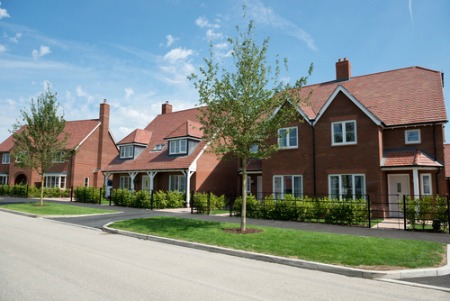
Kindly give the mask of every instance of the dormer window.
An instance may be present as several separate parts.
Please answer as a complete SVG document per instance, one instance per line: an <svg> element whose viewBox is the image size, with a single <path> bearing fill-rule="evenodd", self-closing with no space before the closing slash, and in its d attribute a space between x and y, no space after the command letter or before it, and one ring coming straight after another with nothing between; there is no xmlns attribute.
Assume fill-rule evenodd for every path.
<svg viewBox="0 0 450 301"><path fill-rule="evenodd" d="M179 154L187 154L187 140L185 139L181 139L177 140L174 140L170 141L169 148L169 153L170 155Z"/></svg>
<svg viewBox="0 0 450 301"><path fill-rule="evenodd" d="M158 152L162 151L163 147L164 149L165 144L157 144L152 150L152 152Z"/></svg>
<svg viewBox="0 0 450 301"><path fill-rule="evenodd" d="M421 142L421 133L419 129L416 129L412 130L406 130L405 133L405 144L420 144Z"/></svg>
<svg viewBox="0 0 450 301"><path fill-rule="evenodd" d="M125 146L120 146L120 158L122 159L133 158L133 145L129 145Z"/></svg>

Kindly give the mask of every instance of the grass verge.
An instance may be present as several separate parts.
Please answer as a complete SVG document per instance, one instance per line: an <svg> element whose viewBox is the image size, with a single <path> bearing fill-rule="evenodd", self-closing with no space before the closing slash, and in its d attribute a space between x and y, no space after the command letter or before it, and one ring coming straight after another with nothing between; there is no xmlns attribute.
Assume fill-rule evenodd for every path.
<svg viewBox="0 0 450 301"><path fill-rule="evenodd" d="M139 233L165 237L254 252L286 257L347 266L390 269L397 268L421 268L441 265L443 256L446 252L446 246L440 243L410 240L402 240L334 234L267 227L250 227L264 230L260 233L248 234L237 234L227 233L222 229L238 227L237 224L224 223L198 220L168 217L154 217L150 218L126 220L110 224L111 228L119 229Z"/></svg>
<svg viewBox="0 0 450 301"><path fill-rule="evenodd" d="M76 206L65 204L51 203L47 202L41 207L37 201L32 203L11 204L1 205L0 208L2 208L22 212L39 215L78 215L91 214L112 213L117 211L112 210L100 209Z"/></svg>

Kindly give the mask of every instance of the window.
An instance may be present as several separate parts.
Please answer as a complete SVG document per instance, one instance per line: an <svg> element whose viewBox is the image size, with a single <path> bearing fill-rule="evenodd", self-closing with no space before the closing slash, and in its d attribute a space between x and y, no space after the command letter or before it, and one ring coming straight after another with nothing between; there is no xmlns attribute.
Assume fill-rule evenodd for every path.
<svg viewBox="0 0 450 301"><path fill-rule="evenodd" d="M422 195L432 195L431 177L431 174L421 174L421 185Z"/></svg>
<svg viewBox="0 0 450 301"><path fill-rule="evenodd" d="M365 176L356 174L343 174L341 175L329 175L329 192L330 198L339 199L339 200L346 199L356 199L365 198L366 191L365 182Z"/></svg>
<svg viewBox="0 0 450 301"><path fill-rule="evenodd" d="M51 175L53 176L46 175L48 176L44 176L44 187L49 188L56 188L65 189L66 187L66 175Z"/></svg>
<svg viewBox="0 0 450 301"><path fill-rule="evenodd" d="M126 146L121 146L120 149L120 158L133 158L133 147L132 145L128 145Z"/></svg>
<svg viewBox="0 0 450 301"><path fill-rule="evenodd" d="M256 154L259 150L259 146L255 144L253 144L252 146L251 144L250 151L251 153Z"/></svg>
<svg viewBox="0 0 450 301"><path fill-rule="evenodd" d="M169 154L186 154L187 152L187 140L185 139L181 139L183 140L176 140L170 141L170 145Z"/></svg>
<svg viewBox="0 0 450 301"><path fill-rule="evenodd" d="M170 175L169 178L169 190L172 191L185 192L186 190L186 176L182 175Z"/></svg>
<svg viewBox="0 0 450 301"><path fill-rule="evenodd" d="M120 183L119 185L120 189L125 189L129 190L131 187L131 177L129 176L121 176L120 179Z"/></svg>
<svg viewBox="0 0 450 301"><path fill-rule="evenodd" d="M55 155L52 160L52 163L65 163L65 153L63 152L59 152L56 154Z"/></svg>
<svg viewBox="0 0 450 301"><path fill-rule="evenodd" d="M298 140L297 127L291 127L289 128L282 128L278 130L278 144L279 148L294 148L298 147Z"/></svg>
<svg viewBox="0 0 450 301"><path fill-rule="evenodd" d="M0 173L0 185L8 185L8 175L3 174L2 176Z"/></svg>
<svg viewBox="0 0 450 301"><path fill-rule="evenodd" d="M8 153L3 153L2 158L2 164L9 164L10 162L10 154Z"/></svg>
<svg viewBox="0 0 450 301"><path fill-rule="evenodd" d="M251 177L249 176L247 176L246 189L247 195L250 195L251 193Z"/></svg>
<svg viewBox="0 0 450 301"><path fill-rule="evenodd" d="M158 144L151 150L154 152L158 152L162 151L163 147L164 149L165 144Z"/></svg>
<svg viewBox="0 0 450 301"><path fill-rule="evenodd" d="M346 121L342 122L336 122L332 123L332 145L356 144L356 121Z"/></svg>
<svg viewBox="0 0 450 301"><path fill-rule="evenodd" d="M297 197L303 196L303 185L302 176L298 175L278 175L273 177L273 189L274 195L276 199L283 199L285 194L292 194Z"/></svg>
<svg viewBox="0 0 450 301"><path fill-rule="evenodd" d="M405 133L405 144L417 144L421 143L421 133L419 129L414 129L416 130L406 130Z"/></svg>
<svg viewBox="0 0 450 301"><path fill-rule="evenodd" d="M87 187L89 186L89 177L86 177L84 180L84 186Z"/></svg>

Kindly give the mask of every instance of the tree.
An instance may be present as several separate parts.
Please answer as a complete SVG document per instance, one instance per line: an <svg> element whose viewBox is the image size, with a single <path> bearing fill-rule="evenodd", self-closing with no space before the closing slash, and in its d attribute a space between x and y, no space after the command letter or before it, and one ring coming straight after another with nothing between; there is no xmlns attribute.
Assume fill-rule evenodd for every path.
<svg viewBox="0 0 450 301"><path fill-rule="evenodd" d="M38 173L41 179L41 186L40 205L43 206L44 179L44 175L53 165L56 158L64 158L69 156L66 147L68 136L64 133L65 123L63 116L58 116L57 112L59 107L56 96L56 93L52 93L48 86L45 91L37 98L36 103L32 98L31 103L31 107L29 111L21 110L21 120L16 123L13 127L13 137L14 145L12 151L12 156L15 160L17 165L22 168L32 169Z"/></svg>
<svg viewBox="0 0 450 301"><path fill-rule="evenodd" d="M254 21L249 21L247 31L241 32L237 25L238 36L234 39L229 37L228 41L232 47L233 69L230 73L216 63L212 42L210 46L210 57L204 59L205 67L200 67L200 75L193 74L189 77L198 91L201 114L199 118L204 134L204 139L210 143L210 150L219 156L226 155L231 155L241 161L242 169L242 205L240 230L245 233L246 227L246 199L247 165L249 160L253 158L263 159L269 158L272 153L278 149L278 129L283 125L300 119L295 107L301 100L297 89L292 93L294 87L299 89L306 84L308 76L300 78L293 87L280 81L280 64L277 57L274 70L268 65L266 56L270 39L265 39L261 46L257 45L254 38ZM309 68L308 75L312 74L312 63ZM284 65L287 71L287 60ZM251 151L256 147L257 151Z"/></svg>

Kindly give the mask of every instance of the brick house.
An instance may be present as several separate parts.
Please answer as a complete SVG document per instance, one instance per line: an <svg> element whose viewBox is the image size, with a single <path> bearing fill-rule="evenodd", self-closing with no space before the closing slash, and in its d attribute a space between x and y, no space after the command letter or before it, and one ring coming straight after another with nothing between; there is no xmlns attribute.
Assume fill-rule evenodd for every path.
<svg viewBox="0 0 450 301"><path fill-rule="evenodd" d="M85 186L102 187L104 182L100 170L110 162L113 158L117 156L118 152L115 142L109 130L110 107L106 100L100 104L99 119L70 121L66 121L64 132L68 134L67 149L76 151L68 160L59 161L56 157L54 166L44 175L44 187L58 187L62 189L80 186ZM10 152L13 147L13 138L12 135L0 144L0 184L25 184L37 186L41 186L40 177L35 171L20 168L10 160Z"/></svg>
<svg viewBox="0 0 450 301"><path fill-rule="evenodd" d="M200 112L197 108L173 112L171 104L165 102L162 106L162 112L143 129L136 129L117 144L120 150L119 155L102 170L105 177L105 183L112 180L112 188L153 191L162 190L193 191L209 191L217 193L224 193L235 190L237 185L237 165L235 160L223 160L212 153L208 152L208 144L202 140L203 135L198 118ZM186 197L189 207L189 192Z"/></svg>
<svg viewBox="0 0 450 301"><path fill-rule="evenodd" d="M443 73L419 67L413 67L360 76L352 77L350 61L340 59L336 64L336 80L304 87L300 92L303 97L311 93L308 102L294 105L303 121L290 124L279 130L278 142L281 149L270 158L259 163L252 162L248 191L258 195L293 193L299 195L329 196L335 198L349 198L370 197L382 216L397 216L399 211L397 199L402 195L416 196L438 194L446 194L444 147L444 125L447 121L443 93Z"/></svg>

